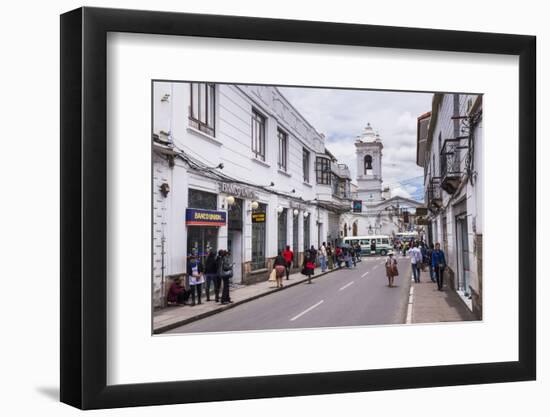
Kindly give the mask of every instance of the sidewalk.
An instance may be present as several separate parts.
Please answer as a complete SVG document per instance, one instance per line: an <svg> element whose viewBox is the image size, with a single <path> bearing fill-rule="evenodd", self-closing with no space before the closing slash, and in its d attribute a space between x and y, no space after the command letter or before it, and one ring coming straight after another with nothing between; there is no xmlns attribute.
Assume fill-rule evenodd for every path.
<svg viewBox="0 0 550 417"><path fill-rule="evenodd" d="M409 300L409 312L407 316L407 323L426 323L441 322L470 321L477 320L473 313L469 310L456 292L444 285L443 291L437 291L437 285L430 280L428 269L426 271L421 273L421 283L411 283L411 290Z"/></svg>
<svg viewBox="0 0 550 417"><path fill-rule="evenodd" d="M209 316L275 292L283 290L307 281L307 277L298 272L290 275L289 280L283 279L283 289L277 289L274 282L265 281L250 285L244 285L230 291L230 296L233 303L222 305L213 301L207 302L203 296L202 305L188 306L170 306L153 312L153 333L158 334L183 325ZM320 273L320 268L316 268L316 273L311 279L315 279L339 269L328 270L324 273Z"/></svg>

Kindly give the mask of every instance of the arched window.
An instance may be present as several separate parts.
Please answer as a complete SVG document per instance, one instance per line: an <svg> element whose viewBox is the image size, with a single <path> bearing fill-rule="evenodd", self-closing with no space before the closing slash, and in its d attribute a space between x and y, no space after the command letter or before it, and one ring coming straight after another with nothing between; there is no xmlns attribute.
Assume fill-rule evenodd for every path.
<svg viewBox="0 0 550 417"><path fill-rule="evenodd" d="M344 237L347 237L347 232L348 226L347 228L347 223L344 223Z"/></svg>
<svg viewBox="0 0 550 417"><path fill-rule="evenodd" d="M356 220L353 224L352 229L352 234L353 236L357 236L358 232L358 227L357 222Z"/></svg>
<svg viewBox="0 0 550 417"><path fill-rule="evenodd" d="M372 156L370 155L366 155L364 158L364 173L365 175L369 175L371 172L373 168L372 167Z"/></svg>

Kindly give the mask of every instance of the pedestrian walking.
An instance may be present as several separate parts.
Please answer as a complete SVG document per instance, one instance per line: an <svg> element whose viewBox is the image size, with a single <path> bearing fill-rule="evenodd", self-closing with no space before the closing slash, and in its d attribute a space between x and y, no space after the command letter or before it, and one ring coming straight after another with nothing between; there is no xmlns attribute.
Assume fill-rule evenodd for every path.
<svg viewBox="0 0 550 417"><path fill-rule="evenodd" d="M321 270L321 272L325 272L327 268L327 253L326 242L323 242L320 248L319 249L319 258Z"/></svg>
<svg viewBox="0 0 550 417"><path fill-rule="evenodd" d="M430 243L426 250L426 263L428 264L430 277L431 281L435 283L436 281L434 270L432 266L432 255L434 248L434 247L433 243Z"/></svg>
<svg viewBox="0 0 550 417"><path fill-rule="evenodd" d="M221 304L227 304L232 302L230 299L230 290L229 288L230 280L233 276L233 265L230 252L223 250L221 256L220 261L220 265L219 274L221 278L222 282L222 287Z"/></svg>
<svg viewBox="0 0 550 417"><path fill-rule="evenodd" d="M341 266L343 259L343 251L341 247L336 247L335 251L336 263L338 268L341 268Z"/></svg>
<svg viewBox="0 0 550 417"><path fill-rule="evenodd" d="M361 262L361 250L362 252L361 246L357 241L354 246L356 259L357 259L357 262Z"/></svg>
<svg viewBox="0 0 550 417"><path fill-rule="evenodd" d="M214 290L215 302L219 302L220 285L221 281L218 274L219 270L219 258L217 257L215 252L211 249L209 252L205 262L205 269L206 287L205 285L206 300L207 302L211 301L210 294L210 290L212 286Z"/></svg>
<svg viewBox="0 0 550 417"><path fill-rule="evenodd" d="M350 248L350 254L351 260L353 264L354 267L356 267L356 251L354 246L352 245Z"/></svg>
<svg viewBox="0 0 550 417"><path fill-rule="evenodd" d="M201 301L202 285L204 282L204 271L202 263L198 259L195 255L190 255L187 265L187 274L189 278L189 282L190 290L192 301L191 305L194 306L196 305L195 300L196 300L195 295L197 298L198 304L202 304Z"/></svg>
<svg viewBox="0 0 550 417"><path fill-rule="evenodd" d="M421 265L421 270L425 272L425 268L428 263L427 256L427 250L425 245L423 241L420 241L420 245L419 250L420 248L422 258Z"/></svg>
<svg viewBox="0 0 550 417"><path fill-rule="evenodd" d="M329 270L332 270L334 267L334 252L332 247L330 243L328 243L327 248L327 256L328 266Z"/></svg>
<svg viewBox="0 0 550 417"><path fill-rule="evenodd" d="M436 243L435 248L432 253L432 258L431 262L434 273L439 291L442 291L443 287L443 278L444 272L446 268L446 261L444 252L440 249L440 243Z"/></svg>
<svg viewBox="0 0 550 417"><path fill-rule="evenodd" d="M375 239L371 239L370 249L371 255L376 255L376 241Z"/></svg>
<svg viewBox="0 0 550 417"><path fill-rule="evenodd" d="M420 250L416 245L416 242L409 251L408 254L410 256L411 266L413 276L415 283L420 283L420 265L422 260L422 256Z"/></svg>
<svg viewBox="0 0 550 417"><path fill-rule="evenodd" d="M389 251L388 254L385 264L386 268L386 273L388 280L388 287L394 287L394 279L398 274L397 263L397 259L392 255L394 255L392 251Z"/></svg>
<svg viewBox="0 0 550 417"><path fill-rule="evenodd" d="M292 264L294 256L294 254L289 245L287 245L285 249L282 253L283 258L284 258L286 263L285 266L286 280L289 280L290 271Z"/></svg>
<svg viewBox="0 0 550 417"><path fill-rule="evenodd" d="M280 250L277 256L274 261L274 265L273 268L275 269L276 279L277 288L282 288L283 286L282 280L285 273L286 268L286 264L287 264L284 257L283 256L281 251Z"/></svg>
<svg viewBox="0 0 550 417"><path fill-rule="evenodd" d="M314 252L313 254L311 250L306 250L304 254L304 262L302 270L302 274L307 276L308 278L308 284L311 284L311 278L314 273L315 263L315 257Z"/></svg>

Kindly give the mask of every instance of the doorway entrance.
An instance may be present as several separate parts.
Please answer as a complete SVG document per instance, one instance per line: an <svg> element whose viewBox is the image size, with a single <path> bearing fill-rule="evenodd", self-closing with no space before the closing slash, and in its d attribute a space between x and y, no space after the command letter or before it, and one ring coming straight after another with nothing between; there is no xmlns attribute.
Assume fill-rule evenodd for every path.
<svg viewBox="0 0 550 417"><path fill-rule="evenodd" d="M456 217L457 243L457 262L458 268L457 290L463 292L465 297L470 297L469 274L470 276L469 248L467 218L465 214Z"/></svg>
<svg viewBox="0 0 550 417"><path fill-rule="evenodd" d="M243 200L236 198L234 203L228 207L228 239L227 246L228 250L231 254L231 259L234 264L233 269L233 276L232 281L235 283L242 283L243 244L242 234L243 224Z"/></svg>
<svg viewBox="0 0 550 417"><path fill-rule="evenodd" d="M230 251L231 255L232 262L234 263L233 270L233 277L232 279L234 283L242 283L242 231L236 230L230 230L228 234L228 250Z"/></svg>

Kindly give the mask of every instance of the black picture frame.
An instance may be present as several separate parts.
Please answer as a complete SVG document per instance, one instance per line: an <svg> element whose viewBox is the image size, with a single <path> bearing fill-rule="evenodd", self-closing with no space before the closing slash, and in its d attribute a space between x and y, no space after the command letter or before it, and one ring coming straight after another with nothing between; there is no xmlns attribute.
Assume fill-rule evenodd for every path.
<svg viewBox="0 0 550 417"><path fill-rule="evenodd" d="M91 409L321 394L534 380L536 376L536 210L536 38L532 36L288 20L85 7L61 15L61 330L61 401L82 409ZM514 55L519 57L519 155L519 258L522 262L519 272L519 361L489 363L264 376L107 386L107 294L106 275L107 253L107 146L106 139L107 117L106 102L107 92L106 49L108 32L121 32L277 41Z"/></svg>

